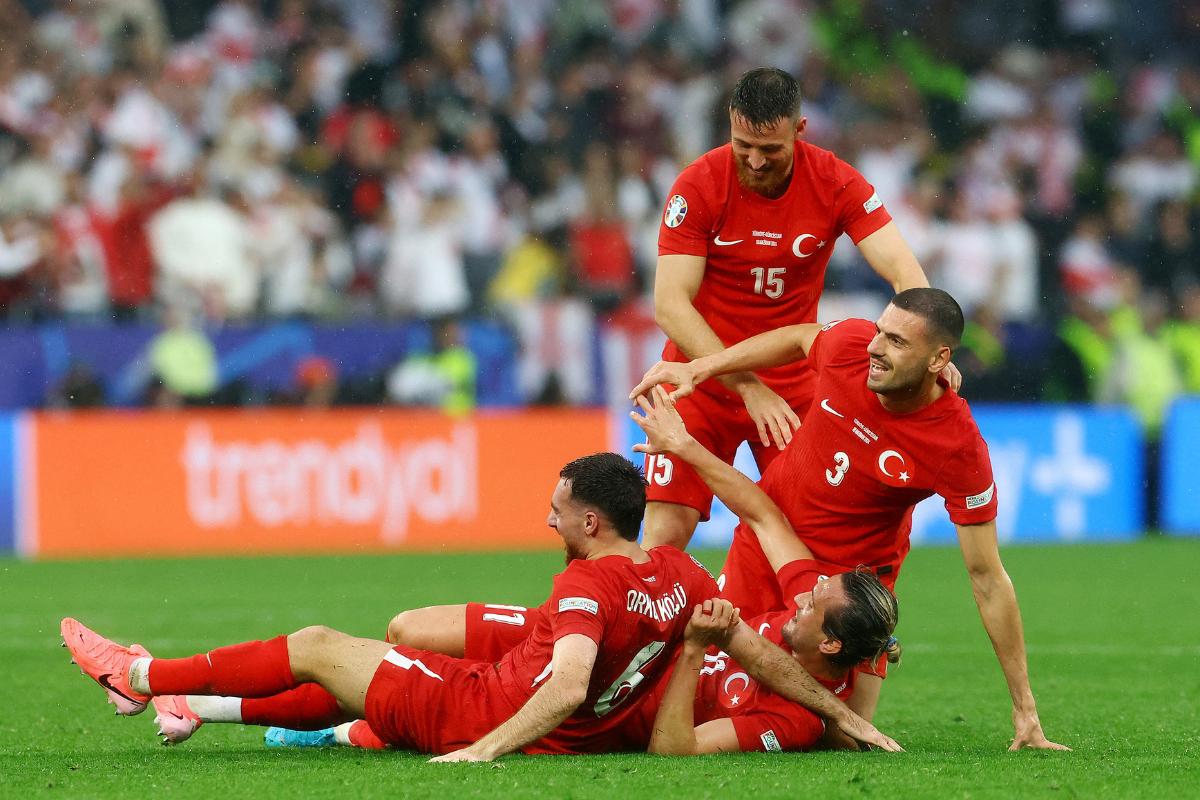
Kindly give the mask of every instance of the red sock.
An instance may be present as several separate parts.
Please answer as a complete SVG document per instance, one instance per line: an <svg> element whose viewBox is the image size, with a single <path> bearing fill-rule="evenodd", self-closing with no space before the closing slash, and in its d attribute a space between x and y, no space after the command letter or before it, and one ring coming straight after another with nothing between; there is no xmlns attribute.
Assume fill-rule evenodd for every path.
<svg viewBox="0 0 1200 800"><path fill-rule="evenodd" d="M242 720L246 725L275 726L296 730L319 730L333 726L346 720L346 716L340 709L334 696L316 683L304 683L293 689L267 698L244 698L241 706Z"/></svg>
<svg viewBox="0 0 1200 800"><path fill-rule="evenodd" d="M352 723L348 733L348 737L352 745L365 749L385 749L388 745L375 734L366 721L362 720L357 720Z"/></svg>
<svg viewBox="0 0 1200 800"><path fill-rule="evenodd" d="M150 662L149 684L154 695L189 694L246 697L269 697L296 687L297 683L291 671L286 636L280 636L267 641L252 641L220 648L193 657L176 659L154 659Z"/></svg>

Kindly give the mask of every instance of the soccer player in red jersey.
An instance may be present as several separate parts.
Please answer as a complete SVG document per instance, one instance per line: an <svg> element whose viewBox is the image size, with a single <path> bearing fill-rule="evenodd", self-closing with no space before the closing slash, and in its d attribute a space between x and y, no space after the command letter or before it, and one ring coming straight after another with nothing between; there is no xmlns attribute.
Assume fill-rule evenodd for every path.
<svg viewBox="0 0 1200 800"><path fill-rule="evenodd" d="M636 396L663 382L677 387L672 396L685 396L713 375L779 365L806 356L815 378L815 398L793 443L769 468L759 484L779 506L816 559L835 573L865 563L891 588L909 548L912 509L917 502L935 493L942 496L957 532L977 605L1010 689L1015 734L1012 747L1062 748L1044 737L1029 681L1022 625L1015 592L999 556L995 523L997 500L987 448L965 402L939 378L962 334L964 317L956 301L942 290L919 288L898 293L876 322L847 320L825 326L805 323L768 332L687 364L660 361L633 392ZM783 606L783 598L756 537L739 524L723 574L723 594L748 615ZM873 715L881 684L877 677L861 674L852 707L869 720Z"/></svg>
<svg viewBox="0 0 1200 800"><path fill-rule="evenodd" d="M293 725L317 727L363 718L384 743L444 755L440 760L485 761L516 750L534 753L576 753L627 749L627 721L635 717L639 703L666 670L695 603L716 595L715 581L696 561L673 547L643 551L636 542L644 501L645 484L637 469L616 454L599 454L574 461L563 469L553 495L548 523L563 538L568 560L530 636L496 663L472 661L351 636L318 626L263 642L245 642L183 659L154 659L137 647L126 648L105 639L71 618L62 620L63 639L79 668L105 688L121 714L139 713L155 695L238 696L246 723L290 714ZM801 689L811 688L815 703L854 726L856 718L796 668L791 672ZM893 749L896 744L865 724L866 739Z"/></svg>
<svg viewBox="0 0 1200 800"><path fill-rule="evenodd" d="M681 173L670 192L661 222L654 296L656 321L669 338L662 359L680 362L709 355L752 336L784 326L815 321L826 268L836 238L847 232L872 268L896 290L928 286L926 276L871 185L855 169L832 153L801 141L807 122L801 114L799 87L794 78L779 69L761 68L746 72L735 85L729 108L732 141L700 157ZM762 471L789 440L812 399L813 376L802 358L757 373L742 370L705 383L677 405L690 431L711 451L730 464L741 441L749 441ZM648 455L645 472L650 485L644 539L648 547L666 543L685 548L699 520L708 517L713 495L692 469L669 454Z"/></svg>

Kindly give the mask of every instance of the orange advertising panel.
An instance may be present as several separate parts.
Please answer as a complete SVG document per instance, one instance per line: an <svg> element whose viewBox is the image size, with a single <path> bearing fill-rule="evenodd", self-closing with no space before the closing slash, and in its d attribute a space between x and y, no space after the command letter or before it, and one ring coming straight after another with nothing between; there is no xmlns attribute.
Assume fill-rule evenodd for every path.
<svg viewBox="0 0 1200 800"><path fill-rule="evenodd" d="M609 448L607 415L602 411L550 411L483 414L465 419L402 410L313 412L260 410L171 413L38 414L34 423L32 507L27 509L32 555L43 557L413 549L474 549L557 546L557 537L544 523L558 470L572 458Z"/></svg>

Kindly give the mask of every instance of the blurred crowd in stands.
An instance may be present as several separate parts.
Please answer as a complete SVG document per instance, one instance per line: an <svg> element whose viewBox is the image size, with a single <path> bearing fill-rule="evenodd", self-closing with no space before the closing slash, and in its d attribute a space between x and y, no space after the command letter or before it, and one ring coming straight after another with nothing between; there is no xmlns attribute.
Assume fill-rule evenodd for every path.
<svg viewBox="0 0 1200 800"><path fill-rule="evenodd" d="M163 322L172 335L156 357L195 365L205 326L298 318L322 322L369 318L431 320L452 333L455 318L502 319L520 344L519 381L527 400L580 403L594 398L596 341L608 329L639 337L654 329L650 301L661 203L682 165L727 139L726 92L741 71L762 64L784 67L802 80L808 139L853 163L874 184L932 279L960 299L971 320L960 362L970 400L1109 400L1133 403L1152 430L1174 394L1200 391L1200 4L1183 0L932 0L231 0L179 3L139 0L0 0L0 312L10 325L59 319ZM847 241L836 249L821 317L877 313L888 293ZM336 380L336 365L306 363L297 392ZM462 408L463 362L452 358L456 380L440 396ZM422 381L418 363L388 393L395 399ZM211 381L173 394L208 396ZM417 358L434 363L449 343Z"/></svg>

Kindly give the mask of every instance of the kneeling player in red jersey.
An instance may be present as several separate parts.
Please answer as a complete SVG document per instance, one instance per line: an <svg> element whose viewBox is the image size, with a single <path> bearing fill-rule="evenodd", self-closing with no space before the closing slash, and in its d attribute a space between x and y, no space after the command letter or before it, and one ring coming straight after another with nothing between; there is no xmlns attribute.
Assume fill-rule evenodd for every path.
<svg viewBox="0 0 1200 800"><path fill-rule="evenodd" d="M829 570L839 571L867 564L891 588L909 548L912 509L916 503L935 493L942 496L957 532L977 604L1010 690L1015 735L1011 749L1026 747L1064 749L1044 737L1029 681L1021 618L1013 586L1000 560L995 522L997 501L988 451L966 403L938 377L961 338L964 316L952 297L939 289L917 288L896 294L876 323L850 319L828 325L801 324L770 331L689 363L659 362L631 395L635 397L660 383L676 386L671 397L684 396L713 375L768 367L805 357L815 376L815 400L790 446L769 466L759 485L780 507L800 539ZM745 525L738 525L723 574L723 595L748 615L784 606L784 596L758 539ZM863 675L852 705L866 718L873 716L881 684L877 677Z"/></svg>
<svg viewBox="0 0 1200 800"><path fill-rule="evenodd" d="M61 623L64 643L83 672L100 683L121 714L138 714L153 697L167 695L234 696L258 701L251 713L266 717L288 716L306 728L364 718L383 743L447 756L439 760L488 760L516 750L537 753L577 753L629 749L624 736L643 698L664 673L686 626L692 605L715 595L715 582L697 562L674 548L641 549L635 542L645 503L645 484L636 468L612 453L578 459L564 468L552 497L549 523L564 540L568 561L531 635L496 663L470 661L312 627L264 642L248 642L181 659L154 659L141 648L116 645L69 617ZM829 711L869 741L893 750L896 744L859 720L829 697ZM828 693L779 653L774 666L787 670L822 704ZM775 656L767 651L762 666Z"/></svg>

